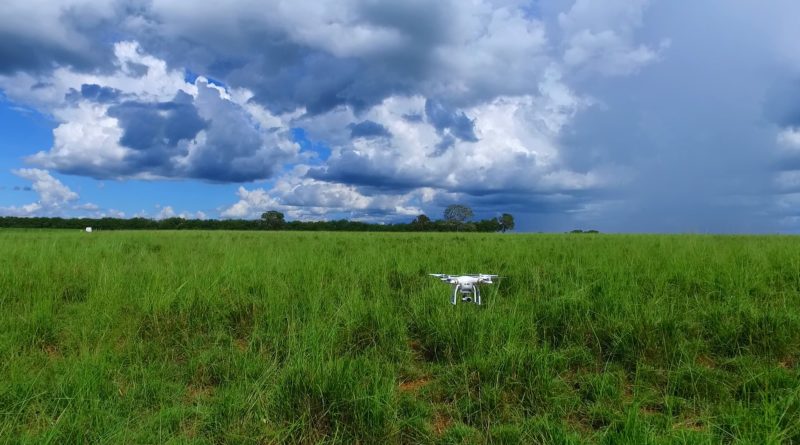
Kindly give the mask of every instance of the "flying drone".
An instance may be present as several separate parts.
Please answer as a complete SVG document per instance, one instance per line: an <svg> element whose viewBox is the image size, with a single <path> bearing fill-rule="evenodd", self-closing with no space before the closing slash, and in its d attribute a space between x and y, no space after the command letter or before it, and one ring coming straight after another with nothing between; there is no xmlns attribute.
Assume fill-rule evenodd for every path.
<svg viewBox="0 0 800 445"><path fill-rule="evenodd" d="M481 296L478 284L493 284L492 278L497 278L499 275L481 274L454 276L445 274L429 274L453 286L453 292L451 300L452 305L456 305L458 293L462 294L462 302L471 302L481 306Z"/></svg>

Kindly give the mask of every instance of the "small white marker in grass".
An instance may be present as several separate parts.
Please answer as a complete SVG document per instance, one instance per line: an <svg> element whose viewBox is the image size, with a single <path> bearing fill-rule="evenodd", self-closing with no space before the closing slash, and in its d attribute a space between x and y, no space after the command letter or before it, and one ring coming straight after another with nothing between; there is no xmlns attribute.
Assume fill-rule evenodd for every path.
<svg viewBox="0 0 800 445"><path fill-rule="evenodd" d="M86 233L92 233L93 230L92 227L86 227L85 230Z"/></svg>
<svg viewBox="0 0 800 445"><path fill-rule="evenodd" d="M480 292L478 284L493 284L492 278L497 278L499 275L483 274L453 276L445 274L428 274L438 278L442 281L453 285L453 292L451 302L454 306L457 302L457 297L459 293L465 296L460 299L464 302L471 302L480 305L482 304Z"/></svg>

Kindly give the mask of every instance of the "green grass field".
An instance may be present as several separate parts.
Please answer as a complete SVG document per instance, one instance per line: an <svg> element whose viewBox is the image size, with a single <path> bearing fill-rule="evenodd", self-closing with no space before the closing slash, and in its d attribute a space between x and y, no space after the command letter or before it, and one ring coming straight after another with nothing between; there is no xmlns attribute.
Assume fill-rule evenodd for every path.
<svg viewBox="0 0 800 445"><path fill-rule="evenodd" d="M636 443L800 443L800 237L725 236L374 234L214 232L97 232L0 230L0 443ZM425 274L430 273L500 273L507 278L484 289L484 306L449 304L449 287Z"/></svg>

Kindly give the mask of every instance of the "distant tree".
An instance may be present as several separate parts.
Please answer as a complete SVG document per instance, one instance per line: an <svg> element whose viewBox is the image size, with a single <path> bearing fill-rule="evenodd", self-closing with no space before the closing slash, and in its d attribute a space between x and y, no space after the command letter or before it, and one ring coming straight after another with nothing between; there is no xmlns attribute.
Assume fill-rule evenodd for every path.
<svg viewBox="0 0 800 445"><path fill-rule="evenodd" d="M284 227L286 223L284 219L284 214L281 212L272 210L262 213L261 218L262 223L269 229L280 229Z"/></svg>
<svg viewBox="0 0 800 445"><path fill-rule="evenodd" d="M458 204L454 204L447 207L444 211L444 219L449 222L454 223L461 224L465 222L470 219L473 215L472 209L466 206Z"/></svg>
<svg viewBox="0 0 800 445"><path fill-rule="evenodd" d="M430 223L431 221L429 217L424 214L421 214L415 218L412 222L412 224L424 225Z"/></svg>
<svg viewBox="0 0 800 445"><path fill-rule="evenodd" d="M429 217L424 214L419 214L410 224L411 229L417 231L424 231L430 227L432 223Z"/></svg>
<svg viewBox="0 0 800 445"><path fill-rule="evenodd" d="M490 233L491 232L497 232L502 230L502 226L499 220L495 217L490 219L478 221L476 224L477 231Z"/></svg>
<svg viewBox="0 0 800 445"><path fill-rule="evenodd" d="M169 230L178 230L183 228L186 221L186 219L179 217L171 217L158 221L159 228Z"/></svg>
<svg viewBox="0 0 800 445"><path fill-rule="evenodd" d="M499 219L500 226L500 230L504 233L508 230L513 230L515 226L513 215L507 213L503 213Z"/></svg>

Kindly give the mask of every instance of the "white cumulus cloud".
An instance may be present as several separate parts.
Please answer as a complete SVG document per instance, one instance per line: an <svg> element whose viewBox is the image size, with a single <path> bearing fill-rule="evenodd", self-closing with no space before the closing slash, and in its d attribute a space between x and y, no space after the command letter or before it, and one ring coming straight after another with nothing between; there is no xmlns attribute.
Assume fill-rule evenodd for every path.
<svg viewBox="0 0 800 445"><path fill-rule="evenodd" d="M411 202L419 193L397 194L378 193L370 195L362 193L356 186L325 182L306 177L308 166L299 166L275 181L274 185L269 189L240 187L237 193L240 200L221 212L221 216L228 218L255 218L265 211L274 210L285 212L290 218L303 220L331 216L345 217L362 220L377 215L409 216L418 214L423 211Z"/></svg>
<svg viewBox="0 0 800 445"><path fill-rule="evenodd" d="M192 82L185 81L183 71L169 69L165 61L144 53L137 42L120 42L115 45L115 70L109 74L84 73L63 66L48 74L35 75L24 72L0 77L0 86L11 99L34 106L51 115L60 124L53 130L54 146L29 157L28 162L50 169L99 178L194 178L212 181L245 181L267 178L296 156L299 149L291 140L286 121L251 101L252 93L242 89L229 90L219 87L200 76Z"/></svg>
<svg viewBox="0 0 800 445"><path fill-rule="evenodd" d="M31 189L37 193L38 201L20 206L0 207L0 213L16 216L55 215L60 214L69 209L70 204L78 200L79 196L60 181L52 176L48 171L34 168L25 168L21 169L12 170L12 173L21 178L28 180L32 182Z"/></svg>

